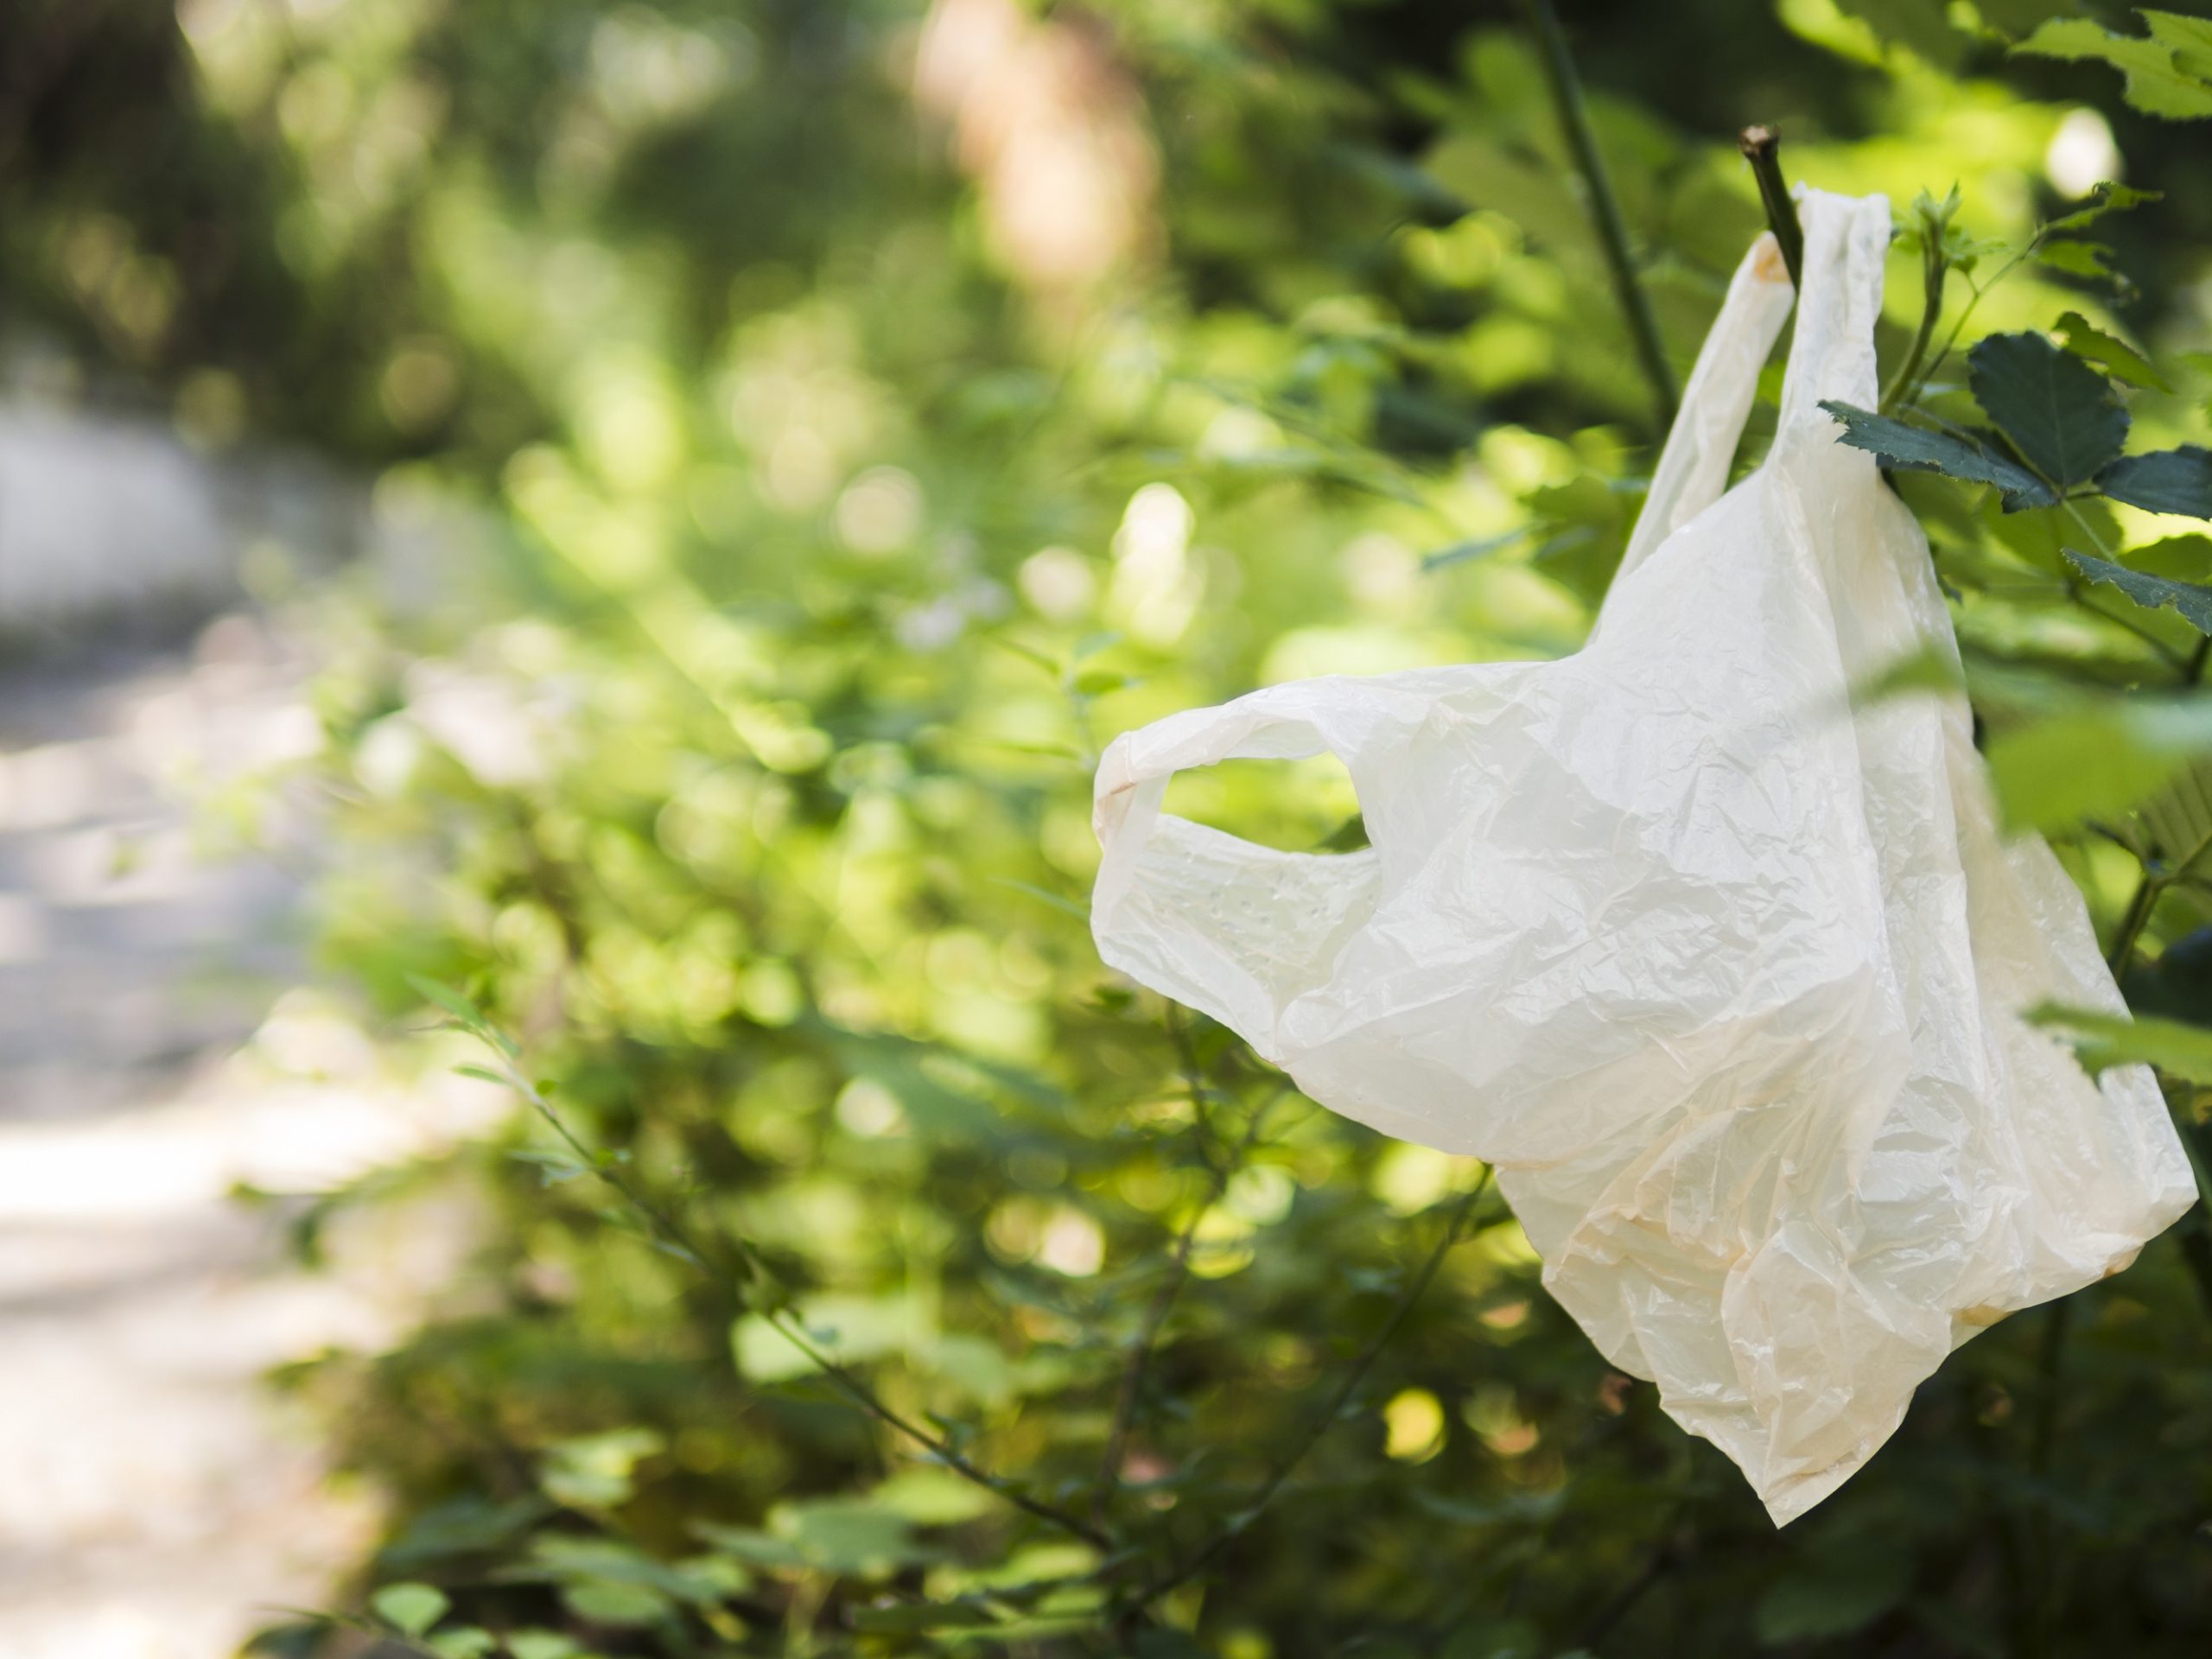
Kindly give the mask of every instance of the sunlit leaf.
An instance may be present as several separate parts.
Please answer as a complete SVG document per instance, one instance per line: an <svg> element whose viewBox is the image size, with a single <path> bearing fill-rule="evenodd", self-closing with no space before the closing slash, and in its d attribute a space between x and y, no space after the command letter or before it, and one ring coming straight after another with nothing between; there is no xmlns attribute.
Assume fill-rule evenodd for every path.
<svg viewBox="0 0 2212 1659"><path fill-rule="evenodd" d="M2203 1086L2212 1086L2212 1029L2156 1017L2131 1018L2126 1015L2045 1003L2028 1011L2024 1017L2031 1022L2069 1035L2085 1070L2095 1076L2114 1066L2139 1063L2151 1065L2171 1076Z"/></svg>
<svg viewBox="0 0 2212 1659"><path fill-rule="evenodd" d="M1987 745L1988 760L2007 823L2012 827L2050 830L2067 828L2086 817L2111 817L2134 808L2163 786L2195 756L2212 752L2212 701L2114 701L2048 717L2002 732Z"/></svg>
<svg viewBox="0 0 2212 1659"><path fill-rule="evenodd" d="M2160 23L2174 15L2146 10L2142 15L2152 26L2150 36L2116 34L2088 18L2055 18L2045 22L2026 40L2012 48L2018 53L2076 61L2104 61L2124 75L2124 96L2133 107L2156 117L2179 120L2212 118L2212 87L2200 65L2177 63L2177 41L2171 30L2162 37Z"/></svg>
<svg viewBox="0 0 2212 1659"><path fill-rule="evenodd" d="M451 1606L448 1596L432 1586L411 1581L385 1586L370 1597L370 1605L377 1615L393 1628L411 1637L420 1637L430 1630Z"/></svg>
<svg viewBox="0 0 2212 1659"><path fill-rule="evenodd" d="M2055 326L2068 351L2133 386L2166 390L2165 385L2145 357L2124 340L2088 322L2078 312L2069 311L2062 315Z"/></svg>
<svg viewBox="0 0 2212 1659"><path fill-rule="evenodd" d="M2038 334L2024 332L1986 336L1969 352L1969 380L1976 401L2039 476L2062 488L2088 480L2120 452L2128 432L2129 416L2104 376Z"/></svg>

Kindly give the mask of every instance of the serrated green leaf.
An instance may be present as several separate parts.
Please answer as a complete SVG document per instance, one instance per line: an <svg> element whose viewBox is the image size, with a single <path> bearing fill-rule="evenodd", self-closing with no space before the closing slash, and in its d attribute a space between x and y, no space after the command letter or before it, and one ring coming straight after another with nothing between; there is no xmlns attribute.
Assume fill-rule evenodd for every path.
<svg viewBox="0 0 2212 1659"><path fill-rule="evenodd" d="M419 1637L430 1630L451 1606L446 1594L429 1585L410 1581L388 1585L376 1591L371 1599L371 1605L377 1616L394 1629L410 1637Z"/></svg>
<svg viewBox="0 0 2212 1659"><path fill-rule="evenodd" d="M2064 556L2075 571L2093 583L2115 588L2138 606L2148 610L2171 609L2200 633L2212 636L2212 587L2169 579L2068 549Z"/></svg>
<svg viewBox="0 0 2212 1659"><path fill-rule="evenodd" d="M1951 434L1932 431L1839 402L1825 401L1819 405L1845 428L1839 441L1872 454L1894 467L1932 473L1997 487L2007 512L2054 505L2056 498L2044 482L2016 462Z"/></svg>
<svg viewBox="0 0 2212 1659"><path fill-rule="evenodd" d="M2117 1065L2147 1063L2171 1077L2202 1085L2212 1085L2212 1030L2157 1017L2132 1018L2127 1015L2042 1003L2024 1016L2032 1025L2069 1034L2078 1058L2093 1077Z"/></svg>
<svg viewBox="0 0 2212 1659"><path fill-rule="evenodd" d="M1978 404L2038 475L2061 489L2088 480L2120 453L2129 428L2128 414L2103 376L2039 334L2024 332L1986 336L1968 353L1970 387Z"/></svg>
<svg viewBox="0 0 2212 1659"><path fill-rule="evenodd" d="M2188 874L2212 849L2212 760L2200 759L2185 766L2166 788L2144 804L2139 813L2152 847L2174 875Z"/></svg>
<svg viewBox="0 0 2212 1659"><path fill-rule="evenodd" d="M2061 315L2055 326L2067 350L2133 386L2169 390L2145 358L2123 340L2090 323L2077 312L2069 311Z"/></svg>
<svg viewBox="0 0 2212 1659"><path fill-rule="evenodd" d="M2141 190L2111 182L2097 184L2089 200L2080 207L2043 226L2045 233L2085 228L2109 213L2130 210L2135 207L2163 200L2162 192Z"/></svg>
<svg viewBox="0 0 2212 1659"><path fill-rule="evenodd" d="M2212 451L2199 446L2185 445L2175 448L2119 457L2096 475L2097 485L2112 499L2154 512L2212 518Z"/></svg>
<svg viewBox="0 0 2212 1659"><path fill-rule="evenodd" d="M2055 270L2094 281L2110 280L2114 275L2112 249L2101 244L2071 240L2058 240L2043 243L2034 253L2037 262Z"/></svg>
<svg viewBox="0 0 2212 1659"><path fill-rule="evenodd" d="M2177 40L2160 34L2161 21L2174 15L2145 11L2153 33L2149 37L2115 34L2088 18L2059 18L2044 22L2029 38L2012 48L2016 53L2075 61L2102 61L2124 75L2123 96L2136 110L2166 119L2186 120L2212 117L2212 86L2203 76L2176 62Z"/></svg>

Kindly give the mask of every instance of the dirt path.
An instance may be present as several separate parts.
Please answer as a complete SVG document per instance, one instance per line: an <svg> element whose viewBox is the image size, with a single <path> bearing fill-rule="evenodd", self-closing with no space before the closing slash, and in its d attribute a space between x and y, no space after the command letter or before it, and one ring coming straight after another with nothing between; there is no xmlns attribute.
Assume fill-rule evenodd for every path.
<svg viewBox="0 0 2212 1659"><path fill-rule="evenodd" d="M10 1659L224 1659L272 1605L315 1604L367 1535L368 1506L327 1491L306 1425L284 1421L258 1381L268 1366L337 1344L378 1344L451 1244L416 1232L334 1278L297 1274L283 1263L281 1211L243 1207L230 1196L241 1181L278 1192L312 1191L442 1133L439 1102L387 1076L363 1033L325 1004L294 991L303 962L300 884L265 857L207 858L179 780L251 766L314 741L314 724L298 694L304 671L257 622L234 616L207 628L192 650L95 654L0 673L0 1654Z"/></svg>

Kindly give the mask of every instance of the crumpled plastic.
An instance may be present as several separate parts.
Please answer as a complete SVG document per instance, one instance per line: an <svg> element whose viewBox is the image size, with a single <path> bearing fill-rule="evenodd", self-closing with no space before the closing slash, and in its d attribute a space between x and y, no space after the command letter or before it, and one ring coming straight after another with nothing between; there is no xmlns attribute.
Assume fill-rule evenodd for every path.
<svg viewBox="0 0 2212 1659"><path fill-rule="evenodd" d="M1734 1459L1779 1525L1834 1492L1898 1427L1916 1387L1957 1346L1999 1319L2120 1271L2195 1198L2190 1170L2152 1075L2139 1065L2088 1078L2067 1048L2018 1016L2041 1001L2123 1012L2081 896L2039 838L2002 839L1962 696L1916 695L1852 705L1853 687L1929 648L1955 664L1957 646L1920 528L1865 453L1843 446L1821 399L1872 406L1888 203L1802 191L1804 286L1776 439L1764 464L1723 493L1757 378L1794 297L1770 236L1745 257L1697 363L1637 531L1587 645L1573 657L1287 683L1119 737L1098 767L1094 937L1107 963L1232 1028L1319 1103L1395 1137L1488 1160L1543 1265L1543 1282L1614 1367L1656 1382L1668 1414ZM1232 758L1340 757L1357 789L1371 847L1313 855L1265 849L1161 811L1173 773Z"/></svg>

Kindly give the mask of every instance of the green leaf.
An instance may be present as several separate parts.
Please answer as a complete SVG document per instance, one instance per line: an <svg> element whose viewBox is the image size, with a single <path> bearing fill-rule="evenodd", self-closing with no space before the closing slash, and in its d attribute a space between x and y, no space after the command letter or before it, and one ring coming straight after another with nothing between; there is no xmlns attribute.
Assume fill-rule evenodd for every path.
<svg viewBox="0 0 2212 1659"><path fill-rule="evenodd" d="M854 1608L852 1614L854 1628L865 1632L888 1634L918 1634L937 1630L988 1628L998 1622L988 1610L973 1603L896 1603Z"/></svg>
<svg viewBox="0 0 2212 1659"><path fill-rule="evenodd" d="M2047 242L2038 246L2034 256L2037 262L2056 270L2093 281L2107 281L2115 277L2112 250L2103 244L2063 240Z"/></svg>
<svg viewBox="0 0 2212 1659"><path fill-rule="evenodd" d="M655 1624L674 1612L673 1604L662 1593L646 1586L594 1581L565 1585L561 1592L562 1602L576 1616L593 1624L631 1627Z"/></svg>
<svg viewBox="0 0 2212 1659"><path fill-rule="evenodd" d="M2199 446L2185 445L2175 448L2122 456L2110 463L2096 477L2097 485L2112 499L2154 512L2212 518L2212 451Z"/></svg>
<svg viewBox="0 0 2212 1659"><path fill-rule="evenodd" d="M514 1659L575 1659L581 1649L576 1639L563 1633L539 1629L527 1629L508 1632L505 1639L509 1652Z"/></svg>
<svg viewBox="0 0 2212 1659"><path fill-rule="evenodd" d="M494 1651L498 1644L497 1639L487 1630L479 1626L463 1626L440 1632L429 1639L429 1647L442 1659L478 1659Z"/></svg>
<svg viewBox="0 0 2212 1659"><path fill-rule="evenodd" d="M2212 635L2212 587L2164 578L2068 549L2063 556L2075 570L2093 583L2114 587L2138 606L2149 610L2171 608L2201 634Z"/></svg>
<svg viewBox="0 0 2212 1659"><path fill-rule="evenodd" d="M2000 733L1986 747L1990 767L2008 827L2056 831L2087 817L2107 817L2135 808L2163 787L2195 756L2212 752L2212 701L2141 701L2107 702L2054 715Z"/></svg>
<svg viewBox="0 0 2212 1659"><path fill-rule="evenodd" d="M2199 760L2184 768L2164 790L2142 805L2139 815L2151 843L2173 875L2187 874L2212 847L2212 761Z"/></svg>
<svg viewBox="0 0 2212 1659"><path fill-rule="evenodd" d="M638 1465L665 1450L664 1438L652 1429L632 1427L557 1441L546 1450L540 1477L542 1487L555 1501L574 1508L606 1508L626 1502L633 1495L633 1472Z"/></svg>
<svg viewBox="0 0 2212 1659"><path fill-rule="evenodd" d="M423 976L410 974L405 981L416 994L471 1031L484 1028L488 1023L480 1011L459 992L448 986Z"/></svg>
<svg viewBox="0 0 2212 1659"><path fill-rule="evenodd" d="M2043 228L2045 233L2085 228L2109 213L2130 210L2135 207L2163 200L2162 192L2140 190L2110 182L2097 184L2088 201L2080 207L2056 219L2046 222Z"/></svg>
<svg viewBox="0 0 2212 1659"><path fill-rule="evenodd" d="M2127 343L2088 322L2078 312L2069 311L2061 316L2055 326L2068 351L2133 386L2169 390L2145 358Z"/></svg>
<svg viewBox="0 0 2212 1659"><path fill-rule="evenodd" d="M451 1606L446 1594L429 1585L411 1581L389 1585L377 1591L371 1598L371 1606L380 1619L409 1637L419 1637L432 1628Z"/></svg>
<svg viewBox="0 0 2212 1659"><path fill-rule="evenodd" d="M2150 1065L2171 1077L2204 1086L2212 1086L2212 1029L2155 1017L2133 1018L2126 1015L2045 1003L2029 1011L2024 1016L2031 1024L2070 1034L2074 1048L2083 1066L2094 1077L2115 1066L2138 1063Z"/></svg>
<svg viewBox="0 0 2212 1659"><path fill-rule="evenodd" d="M1955 479L1991 485L1999 489L2005 511L2055 505L2056 498L2044 482L2011 459L1984 449L1961 437L1926 429L1838 402L1824 400L1820 406L1845 427L1840 442L1873 454L1895 468L1936 473Z"/></svg>
<svg viewBox="0 0 2212 1659"><path fill-rule="evenodd" d="M2212 118L2212 88L2193 59L2187 66L2177 61L2177 52L2186 38L2172 25L2191 22L2163 12L2143 12L2152 30L2149 37L2115 34L2088 18L2060 18L2045 21L2027 40L2012 48L2013 52L2074 61L2102 61L2124 75L2124 97L2133 108L2163 118L2181 120Z"/></svg>
<svg viewBox="0 0 2212 1659"><path fill-rule="evenodd" d="M2120 453L2130 420L2107 379L2038 334L2024 332L1986 336L1969 353L1969 381L1975 399L2038 475L2061 488L2088 480Z"/></svg>
<svg viewBox="0 0 2212 1659"><path fill-rule="evenodd" d="M2199 533L2187 533L2162 538L2156 542L2127 550L2122 558L2130 568L2181 581L2212 583L2212 537Z"/></svg>

